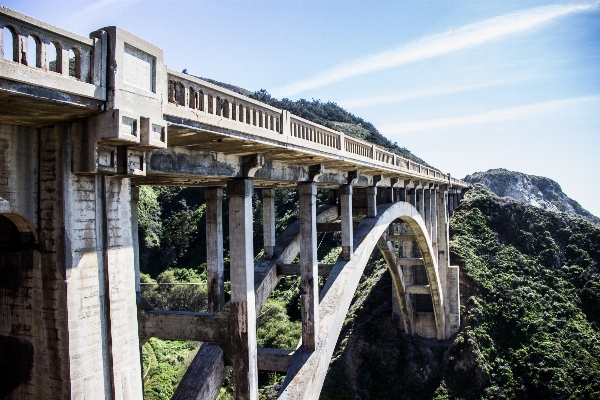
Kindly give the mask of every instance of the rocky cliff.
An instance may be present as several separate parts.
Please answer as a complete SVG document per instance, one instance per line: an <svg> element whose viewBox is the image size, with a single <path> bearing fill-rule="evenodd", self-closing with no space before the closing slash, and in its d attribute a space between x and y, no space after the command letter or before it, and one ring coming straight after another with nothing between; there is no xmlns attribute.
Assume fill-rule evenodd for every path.
<svg viewBox="0 0 600 400"><path fill-rule="evenodd" d="M586 210L576 201L568 197L562 190L559 184L549 178L521 173L500 168L501 169L492 169L485 172L476 172L462 179L472 184L481 184L487 187L498 196L503 197L509 197L523 203L550 211L561 212L585 218L597 226L600 226L600 219Z"/></svg>

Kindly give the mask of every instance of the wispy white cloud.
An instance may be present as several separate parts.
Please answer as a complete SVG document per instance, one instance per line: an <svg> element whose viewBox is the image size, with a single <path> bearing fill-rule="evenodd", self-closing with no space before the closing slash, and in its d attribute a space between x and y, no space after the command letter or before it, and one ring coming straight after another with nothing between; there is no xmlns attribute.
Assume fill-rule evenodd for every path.
<svg viewBox="0 0 600 400"><path fill-rule="evenodd" d="M382 70L446 54L455 51L472 47L519 32L525 31L562 16L574 13L596 10L600 7L600 1L581 3L543 6L503 15L427 37L391 50L376 54L334 67L313 77L274 89L273 93L278 97L295 95L304 91L328 85L335 82L359 75Z"/></svg>
<svg viewBox="0 0 600 400"><path fill-rule="evenodd" d="M63 24L73 31L81 33L85 35L92 29L96 29L107 25L106 20L121 13L126 8L140 0L100 0L98 1L82 1L79 3L87 3L88 5L81 8L77 8L71 13L66 16Z"/></svg>
<svg viewBox="0 0 600 400"><path fill-rule="evenodd" d="M459 117L432 119L389 124L381 127L381 132L386 135L403 134L413 132L479 124L484 124L509 120L513 120L538 114L543 114L586 103L600 100L600 95L535 103L526 105L501 109L473 115Z"/></svg>
<svg viewBox="0 0 600 400"><path fill-rule="evenodd" d="M363 97L352 99L339 101L338 104L348 108L355 108L366 107L381 104L386 104L398 102L411 99L433 97L492 87L526 81L532 79L524 77L523 78L502 80L465 85L454 85L438 86L422 89L390 94L386 94L369 97Z"/></svg>

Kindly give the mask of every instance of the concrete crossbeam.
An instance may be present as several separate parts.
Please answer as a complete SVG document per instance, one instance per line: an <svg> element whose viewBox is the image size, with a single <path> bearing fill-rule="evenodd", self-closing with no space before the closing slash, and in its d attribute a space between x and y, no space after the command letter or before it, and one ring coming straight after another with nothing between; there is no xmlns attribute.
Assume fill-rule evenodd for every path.
<svg viewBox="0 0 600 400"><path fill-rule="evenodd" d="M258 348L257 352L258 356L258 369L264 371L287 372L291 364L294 352L294 350L288 350L268 348Z"/></svg>
<svg viewBox="0 0 600 400"><path fill-rule="evenodd" d="M407 242L410 242L415 240L415 239L414 235L387 235L386 238L387 241Z"/></svg>
<svg viewBox="0 0 600 400"><path fill-rule="evenodd" d="M430 287L429 285L407 285L406 288L407 293L412 294L431 294Z"/></svg>
<svg viewBox="0 0 600 400"><path fill-rule="evenodd" d="M398 258L397 261L397 265L400 266L420 265L424 265L424 262L423 258Z"/></svg>
<svg viewBox="0 0 600 400"><path fill-rule="evenodd" d="M277 266L277 272L278 276L297 276L301 275L301 264L281 264ZM318 276L326 277L330 274L334 264L318 264Z"/></svg>
<svg viewBox="0 0 600 400"><path fill-rule="evenodd" d="M178 311L150 310L152 311L138 311L138 329L140 338L155 337L170 340L188 340L217 343L221 343L228 334L228 319L226 315L220 315L212 313L201 313Z"/></svg>

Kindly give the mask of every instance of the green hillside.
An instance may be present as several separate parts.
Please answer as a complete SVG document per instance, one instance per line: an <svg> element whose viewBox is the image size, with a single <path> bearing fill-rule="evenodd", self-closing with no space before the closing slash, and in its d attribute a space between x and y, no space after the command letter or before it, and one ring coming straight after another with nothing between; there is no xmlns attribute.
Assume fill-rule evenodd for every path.
<svg viewBox="0 0 600 400"><path fill-rule="evenodd" d="M585 399L600 398L600 288L600 230L584 220L499 198L481 186L469 191L450 222L452 262L461 266L461 300L463 311L461 333L445 342L406 336L391 322L391 279L383 267L374 268L355 297L355 303L339 341L322 394L321 399L473 399L494 398Z"/></svg>

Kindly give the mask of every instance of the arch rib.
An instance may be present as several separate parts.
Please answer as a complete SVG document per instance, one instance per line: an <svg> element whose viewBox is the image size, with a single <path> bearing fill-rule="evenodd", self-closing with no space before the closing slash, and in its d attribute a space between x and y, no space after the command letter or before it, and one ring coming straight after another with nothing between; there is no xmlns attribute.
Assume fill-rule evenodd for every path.
<svg viewBox="0 0 600 400"><path fill-rule="evenodd" d="M416 208L405 201L378 206L379 214L371 218L364 218L354 232L354 252L351 261L338 260L334 266L331 274L320 296L319 312L321 317L319 330L320 334L315 351L307 353L297 350L283 385L280 400L318 399L346 314L372 251L387 228L393 221L399 218L406 222L412 230L422 255L431 291L438 339L443 340L445 336L444 308L436 259L433 255L432 245L427 232L425 223Z"/></svg>

